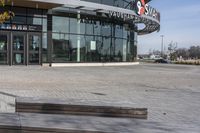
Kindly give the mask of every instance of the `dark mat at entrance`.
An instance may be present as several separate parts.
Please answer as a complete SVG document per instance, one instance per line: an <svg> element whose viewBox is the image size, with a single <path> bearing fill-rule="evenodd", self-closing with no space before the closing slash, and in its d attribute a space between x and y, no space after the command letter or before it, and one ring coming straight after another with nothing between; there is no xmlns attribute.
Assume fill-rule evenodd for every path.
<svg viewBox="0 0 200 133"><path fill-rule="evenodd" d="M145 108L136 108L128 107L123 105L106 102L91 101L77 100L72 99L70 100L50 99L32 98L17 98L16 101L16 112L35 113L55 114L63 114L82 115L100 116L119 117L138 118L147 119L147 109Z"/></svg>

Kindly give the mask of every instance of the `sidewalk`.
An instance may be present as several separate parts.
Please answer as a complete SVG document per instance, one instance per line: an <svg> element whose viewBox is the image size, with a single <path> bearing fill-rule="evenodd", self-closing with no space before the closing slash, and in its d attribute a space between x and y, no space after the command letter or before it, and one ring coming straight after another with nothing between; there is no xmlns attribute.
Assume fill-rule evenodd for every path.
<svg viewBox="0 0 200 133"><path fill-rule="evenodd" d="M134 107L142 108L144 107L149 109L149 116L148 120L158 122L162 124L168 123L179 126L183 129L187 130L191 128L195 131L199 129L200 131L200 81L199 83L200 75L200 68L196 66L163 65L151 64L143 64L138 66L110 67L92 67L60 68L45 68L37 66L23 67L5 67L7 66L0 67L0 112L13 112L14 96L31 97L41 97L67 99L76 99L95 100L99 102L103 101L107 101L115 103L118 103Z"/></svg>

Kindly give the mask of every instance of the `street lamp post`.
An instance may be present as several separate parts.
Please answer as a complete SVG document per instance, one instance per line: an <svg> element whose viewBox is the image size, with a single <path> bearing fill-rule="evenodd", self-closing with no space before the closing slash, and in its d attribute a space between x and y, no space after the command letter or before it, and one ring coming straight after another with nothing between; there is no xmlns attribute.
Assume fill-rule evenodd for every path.
<svg viewBox="0 0 200 133"><path fill-rule="evenodd" d="M161 57L163 57L163 53L164 41L164 35L161 35L162 40L161 45Z"/></svg>

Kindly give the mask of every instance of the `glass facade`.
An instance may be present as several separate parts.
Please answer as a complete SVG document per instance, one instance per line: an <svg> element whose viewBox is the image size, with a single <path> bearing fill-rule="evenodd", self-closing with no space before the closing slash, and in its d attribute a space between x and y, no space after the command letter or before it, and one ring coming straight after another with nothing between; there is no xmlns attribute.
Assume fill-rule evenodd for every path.
<svg viewBox="0 0 200 133"><path fill-rule="evenodd" d="M77 14L68 14L68 16L52 16L52 29L53 48L52 61L56 63L57 62L129 62L134 61L134 56L133 50L128 50L134 48L129 46L132 44L130 38L131 34L134 43L135 33L131 29L128 24L117 23L100 18L89 16L80 15L79 19Z"/></svg>
<svg viewBox="0 0 200 133"><path fill-rule="evenodd" d="M14 7L8 7L5 7L15 12L15 17L4 24L0 25L0 64L9 64L13 65L28 64L57 63L63 63L106 62L131 62L135 61L137 46L137 35L134 31L134 26L124 22L106 18L105 16L75 12L62 12L54 11L49 14L47 10L41 9ZM124 2L117 0L86 0L92 2L101 3L114 6L124 7ZM10 38L11 42L8 42L8 38ZM5 30L6 34L2 34Z"/></svg>

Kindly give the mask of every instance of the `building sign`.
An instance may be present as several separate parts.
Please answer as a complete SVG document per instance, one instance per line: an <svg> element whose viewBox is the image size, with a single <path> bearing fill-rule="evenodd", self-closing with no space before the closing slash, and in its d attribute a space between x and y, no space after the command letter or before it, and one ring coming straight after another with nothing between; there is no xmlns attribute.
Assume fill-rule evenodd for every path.
<svg viewBox="0 0 200 133"><path fill-rule="evenodd" d="M133 14L123 13L122 12L110 11L109 12L110 17L121 18L119 19L127 20L131 20L129 19L134 20L132 19L140 21L142 18L139 16L145 15L153 18L159 21L160 21L160 13L154 8L153 8L147 4L146 4L144 0L136 0L135 2L131 2L130 5L131 5L131 9L134 10L137 15L137 16Z"/></svg>
<svg viewBox="0 0 200 133"><path fill-rule="evenodd" d="M91 41L90 44L90 50L96 50L96 41Z"/></svg>
<svg viewBox="0 0 200 133"><path fill-rule="evenodd" d="M0 27L0 29L5 30L10 30L25 31L42 31L42 26L40 25L27 25L13 24L1 24Z"/></svg>
<svg viewBox="0 0 200 133"><path fill-rule="evenodd" d="M131 5L137 8L135 8L136 10L136 14L141 16L142 15L146 14L144 15L152 17L154 18L158 20L159 20L160 13L154 8L153 8L147 4L146 4L144 0L136 0L135 4Z"/></svg>
<svg viewBox="0 0 200 133"><path fill-rule="evenodd" d="M136 14L140 15L140 16L143 15L145 13L145 10L146 8L145 8L146 6L145 0L136 0L135 4L131 4L133 6L135 5L136 8ZM135 5L136 4L136 5Z"/></svg>
<svg viewBox="0 0 200 133"><path fill-rule="evenodd" d="M28 28L29 31L42 31L42 26L38 25L29 25Z"/></svg>

